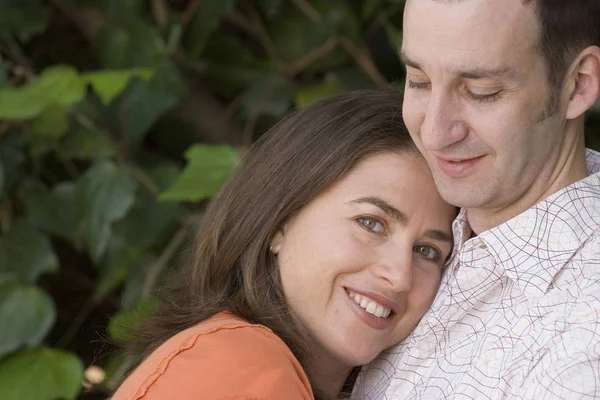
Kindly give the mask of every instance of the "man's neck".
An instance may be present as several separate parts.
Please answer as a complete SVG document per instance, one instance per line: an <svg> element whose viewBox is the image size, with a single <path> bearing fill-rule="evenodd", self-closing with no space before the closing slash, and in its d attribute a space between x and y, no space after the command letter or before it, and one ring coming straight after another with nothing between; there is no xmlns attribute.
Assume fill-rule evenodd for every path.
<svg viewBox="0 0 600 400"><path fill-rule="evenodd" d="M471 228L476 235L502 224L522 213L553 194L586 177L587 172L583 134L574 135L576 143L566 146L569 150L561 153L550 172L539 176L529 188L510 204L504 207L488 208L473 208L467 209L467 219Z"/></svg>

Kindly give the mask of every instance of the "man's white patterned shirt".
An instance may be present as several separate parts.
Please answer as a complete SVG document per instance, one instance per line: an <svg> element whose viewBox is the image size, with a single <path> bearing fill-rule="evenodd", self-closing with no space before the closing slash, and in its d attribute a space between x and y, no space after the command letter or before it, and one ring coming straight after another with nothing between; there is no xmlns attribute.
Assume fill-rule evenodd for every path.
<svg viewBox="0 0 600 400"><path fill-rule="evenodd" d="M448 264L436 299L413 333L399 345L386 351L362 370L351 398L364 400L395 399L563 399L600 398L600 153L587 150L589 176L548 197L525 212L501 225L472 238L464 210L459 215L453 225L455 240L453 255Z"/></svg>

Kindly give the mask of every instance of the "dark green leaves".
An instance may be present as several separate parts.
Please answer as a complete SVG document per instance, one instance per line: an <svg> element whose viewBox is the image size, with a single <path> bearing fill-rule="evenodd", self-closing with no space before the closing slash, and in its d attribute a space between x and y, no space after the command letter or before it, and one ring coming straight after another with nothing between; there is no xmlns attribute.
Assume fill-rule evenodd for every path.
<svg viewBox="0 0 600 400"><path fill-rule="evenodd" d="M103 26L94 44L95 52L101 63L104 68L113 69L135 68L140 67L144 68L149 67L153 67L159 63L163 59L166 54L165 44L156 29L141 17L132 17Z"/></svg>
<svg viewBox="0 0 600 400"><path fill-rule="evenodd" d="M316 15L312 19L296 10L282 13L275 18L268 26L270 35L274 43L277 54L286 62L297 62L322 47L325 43L336 35L343 36L355 42L359 37L359 26L358 21L352 10L344 0L320 0L311 3L318 17L318 21ZM308 69L328 69L340 67L347 63L350 58L347 52L338 46L323 57L311 65Z"/></svg>
<svg viewBox="0 0 600 400"><path fill-rule="evenodd" d="M29 184L22 187L19 193L19 197L24 204L29 222L45 232L51 234L61 236L66 239L76 241L77 220L75 192L75 184L72 182L63 182L54 186L51 190L47 191L41 188Z"/></svg>
<svg viewBox="0 0 600 400"><path fill-rule="evenodd" d="M155 122L182 99L186 93L185 83L181 74L175 66L170 61L164 61L157 67L153 78L148 81L136 81L128 91L121 105L122 121L123 126L127 127L126 136L126 143L129 148L136 149L139 145L150 128Z"/></svg>
<svg viewBox="0 0 600 400"><path fill-rule="evenodd" d="M216 30L225 14L231 10L236 2L235 0L203 0L195 13L191 23L188 36L189 48L189 52L192 58L197 58L203 50L211 34Z"/></svg>
<svg viewBox="0 0 600 400"><path fill-rule="evenodd" d="M6 36L12 34L22 41L25 42L29 41L33 36L42 32L46 29L48 13L45 5L39 0L2 0L0 3L0 36Z"/></svg>
<svg viewBox="0 0 600 400"><path fill-rule="evenodd" d="M15 283L0 284L0 321L2 321L2 329L0 329L0 358L24 345L31 346L38 345L43 339L54 322L55 316L54 306L50 297L44 292L34 287Z"/></svg>
<svg viewBox="0 0 600 400"><path fill-rule="evenodd" d="M134 202L134 197L137 185L136 181L127 167L107 161L100 161L87 171L77 183L76 194L77 203L80 213L78 232L89 250L93 260L98 261L106 249L111 232L111 224L125 215Z"/></svg>
<svg viewBox="0 0 600 400"><path fill-rule="evenodd" d="M74 399L79 391L83 372L83 366L77 358L61 350L45 348L35 348L33 349L24 349L0 361L0 398L4 400L35 400Z"/></svg>
<svg viewBox="0 0 600 400"><path fill-rule="evenodd" d="M0 237L0 272L9 272L19 277L24 281L29 282L34 282L41 274L56 270L58 263L50 242L48 238L26 222L21 221L16 223L9 232Z"/></svg>

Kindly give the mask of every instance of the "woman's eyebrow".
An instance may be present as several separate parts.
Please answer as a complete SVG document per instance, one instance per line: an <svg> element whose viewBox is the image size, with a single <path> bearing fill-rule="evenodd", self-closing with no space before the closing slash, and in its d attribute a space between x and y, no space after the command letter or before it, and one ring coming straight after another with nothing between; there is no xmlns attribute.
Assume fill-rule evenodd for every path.
<svg viewBox="0 0 600 400"><path fill-rule="evenodd" d="M351 204L361 204L366 203L371 204L381 209L385 213L400 223L406 223L408 216L382 199L377 197L370 196L368 197L362 197L348 202ZM441 230L431 229L424 234L431 239L449 243L452 247L453 243L453 239L452 235Z"/></svg>
<svg viewBox="0 0 600 400"><path fill-rule="evenodd" d="M454 242L453 241L453 236L450 234L440 230L428 230L425 235L431 239L447 242L452 246Z"/></svg>
<svg viewBox="0 0 600 400"><path fill-rule="evenodd" d="M391 217L398 222L403 223L408 220L407 216L399 210L388 203L384 200L380 198L376 197L363 197L351 201L350 203L357 204L368 203L373 205L381 209L385 213Z"/></svg>

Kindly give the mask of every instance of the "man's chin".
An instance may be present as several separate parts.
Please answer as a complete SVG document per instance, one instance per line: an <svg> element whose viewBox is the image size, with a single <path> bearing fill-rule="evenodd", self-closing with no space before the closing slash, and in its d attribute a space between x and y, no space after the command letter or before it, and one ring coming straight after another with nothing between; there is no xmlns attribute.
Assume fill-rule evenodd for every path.
<svg viewBox="0 0 600 400"><path fill-rule="evenodd" d="M486 195L481 189L481 187L477 188L477 186L464 182L450 180L446 181L440 181L436 179L436 185L441 196L448 203L457 207L466 208L477 208L486 203L490 201L489 200Z"/></svg>

